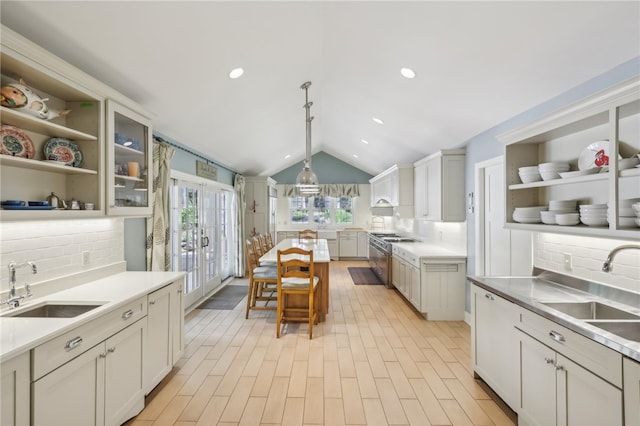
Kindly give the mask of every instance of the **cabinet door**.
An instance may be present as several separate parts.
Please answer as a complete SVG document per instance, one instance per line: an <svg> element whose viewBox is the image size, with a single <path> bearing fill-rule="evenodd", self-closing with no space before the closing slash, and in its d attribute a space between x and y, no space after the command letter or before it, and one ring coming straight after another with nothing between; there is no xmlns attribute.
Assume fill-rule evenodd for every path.
<svg viewBox="0 0 640 426"><path fill-rule="evenodd" d="M106 425L118 425L139 413L144 407L144 343L147 320L142 319L106 340L105 375L105 388L104 417Z"/></svg>
<svg viewBox="0 0 640 426"><path fill-rule="evenodd" d="M146 117L111 100L107 100L107 194L108 200L106 212L110 215L128 216L151 215L152 207L150 203L151 197L151 184L153 179L152 160L152 130L151 121Z"/></svg>
<svg viewBox="0 0 640 426"><path fill-rule="evenodd" d="M391 277L392 285L402 293L401 286L404 283L400 281L401 273L401 262L399 258L394 255L391 259L391 271L392 269Z"/></svg>
<svg viewBox="0 0 640 426"><path fill-rule="evenodd" d="M514 410L518 410L519 400L519 380L518 375L513 373L519 370L519 349L514 327L518 319L517 307L512 303L476 286L472 286L471 297L472 337L472 359L474 371Z"/></svg>
<svg viewBox="0 0 640 426"><path fill-rule="evenodd" d="M106 353L104 342L92 348L38 380L32 384L32 402L33 424L38 425L82 426L91 425L104 425L104 375Z"/></svg>
<svg viewBox="0 0 640 426"><path fill-rule="evenodd" d="M520 347L520 353L521 401L518 416L519 424L526 425L556 425L556 382L555 359L555 352L546 346L522 332L518 332Z"/></svg>
<svg viewBox="0 0 640 426"><path fill-rule="evenodd" d="M623 414L622 391L570 360L558 354L556 362L557 380L557 402L558 410L557 425L623 425Z"/></svg>
<svg viewBox="0 0 640 426"><path fill-rule="evenodd" d="M174 365L184 352L184 315L183 280L180 280L173 283L172 287L171 300L170 323L172 330L172 365Z"/></svg>
<svg viewBox="0 0 640 426"><path fill-rule="evenodd" d="M625 421L625 425L640 425L640 363L634 361L628 358L624 358L623 362L624 382L623 387L624 391Z"/></svg>
<svg viewBox="0 0 640 426"><path fill-rule="evenodd" d="M357 256L363 258L368 258L369 246L368 237L368 233L366 232L358 232L358 243Z"/></svg>
<svg viewBox="0 0 640 426"><path fill-rule="evenodd" d="M356 232L343 231L339 233L339 252L341 257L358 257L358 241Z"/></svg>
<svg viewBox="0 0 640 426"><path fill-rule="evenodd" d="M455 260L430 260L422 262L422 272L421 311L427 313L429 320L464 320L465 298L465 264Z"/></svg>
<svg viewBox="0 0 640 426"><path fill-rule="evenodd" d="M441 201L442 199L441 214L441 220L446 221L463 221L466 219L464 187L465 189L465 156L461 155L445 155L442 159L442 171L441 176L442 184Z"/></svg>
<svg viewBox="0 0 640 426"><path fill-rule="evenodd" d="M427 195L426 190L427 189L426 182L427 178L426 173L426 165L427 164L423 163L416 166L414 170L414 198L415 218L422 218L427 216L427 212L426 199Z"/></svg>
<svg viewBox="0 0 640 426"><path fill-rule="evenodd" d="M171 309L171 296L172 286L167 286L148 295L147 332L147 346L145 366L146 380L145 393L149 393L162 379L172 369L172 360L171 319L170 313Z"/></svg>
<svg viewBox="0 0 640 426"><path fill-rule="evenodd" d="M0 400L1 398L0 424L8 426L13 426L28 425L30 422L30 354L27 350L27 352L9 360L4 362L0 365L1 379L1 383Z"/></svg>
<svg viewBox="0 0 640 426"><path fill-rule="evenodd" d="M426 169L425 173L426 179L425 206L426 210L422 217L431 220L441 220L442 200L441 201L442 193L442 176L441 157L437 157L425 163Z"/></svg>
<svg viewBox="0 0 640 426"><path fill-rule="evenodd" d="M410 264L407 264L406 269L406 278L410 302L421 312L421 285L420 268Z"/></svg>

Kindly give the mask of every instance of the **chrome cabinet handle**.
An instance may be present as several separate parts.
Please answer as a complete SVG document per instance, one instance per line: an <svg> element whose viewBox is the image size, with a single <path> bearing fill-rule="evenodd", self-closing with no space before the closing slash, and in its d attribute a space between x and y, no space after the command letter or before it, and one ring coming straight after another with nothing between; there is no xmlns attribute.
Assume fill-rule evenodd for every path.
<svg viewBox="0 0 640 426"><path fill-rule="evenodd" d="M485 298L487 298L489 300L495 300L493 296L494 295L492 295L488 293L486 295L485 293Z"/></svg>
<svg viewBox="0 0 640 426"><path fill-rule="evenodd" d="M112 353L115 352L116 348L114 347L110 347L112 348L108 348L107 351L108 353Z"/></svg>
<svg viewBox="0 0 640 426"><path fill-rule="evenodd" d="M546 364L553 364L554 362L555 361L551 358L547 357L545 357L545 360L544 358Z"/></svg>
<svg viewBox="0 0 640 426"><path fill-rule="evenodd" d="M102 358L106 358L107 354L106 352L104 353L99 354L99 357Z"/></svg>
<svg viewBox="0 0 640 426"><path fill-rule="evenodd" d="M549 336L554 340L558 342L565 342L565 339L563 335L553 330L552 329L549 333Z"/></svg>
<svg viewBox="0 0 640 426"><path fill-rule="evenodd" d="M123 313L121 318L124 320L126 320L130 318L134 314L133 310L129 309Z"/></svg>
<svg viewBox="0 0 640 426"><path fill-rule="evenodd" d="M79 336L66 342L65 347L65 349L71 350L77 347L82 343L83 339L81 336Z"/></svg>
<svg viewBox="0 0 640 426"><path fill-rule="evenodd" d="M153 300L148 302L150 303L148 304L152 305L155 305L156 302Z"/></svg>
<svg viewBox="0 0 640 426"><path fill-rule="evenodd" d="M556 371L560 371L564 370L564 367L562 365L556 364L555 367Z"/></svg>

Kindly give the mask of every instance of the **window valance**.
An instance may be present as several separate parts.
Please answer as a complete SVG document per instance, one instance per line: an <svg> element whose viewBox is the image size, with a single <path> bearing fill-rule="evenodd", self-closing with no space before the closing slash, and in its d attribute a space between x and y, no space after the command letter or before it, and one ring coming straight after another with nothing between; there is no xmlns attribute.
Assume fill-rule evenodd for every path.
<svg viewBox="0 0 640 426"><path fill-rule="evenodd" d="M359 190L359 184L320 184L320 193L314 196L327 197L357 197L360 195ZM295 184L286 184L284 187L284 195L288 198L302 196Z"/></svg>

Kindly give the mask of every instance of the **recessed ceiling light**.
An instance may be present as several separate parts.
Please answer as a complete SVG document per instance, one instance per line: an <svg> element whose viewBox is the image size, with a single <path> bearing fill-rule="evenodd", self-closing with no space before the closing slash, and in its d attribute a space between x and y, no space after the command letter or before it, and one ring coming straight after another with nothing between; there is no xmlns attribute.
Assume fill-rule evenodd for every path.
<svg viewBox="0 0 640 426"><path fill-rule="evenodd" d="M363 142L361 143L368 144L370 143L366 140L364 139L360 140Z"/></svg>
<svg viewBox="0 0 640 426"><path fill-rule="evenodd" d="M382 125L384 124L383 120L380 120L382 119L376 117L372 117L372 120L377 123Z"/></svg>
<svg viewBox="0 0 640 426"><path fill-rule="evenodd" d="M416 74L415 71L410 68L403 67L405 68L401 68L400 72L402 76L406 78L411 79L415 78Z"/></svg>
<svg viewBox="0 0 640 426"><path fill-rule="evenodd" d="M291 155L290 154L286 154L284 158L287 159L291 157Z"/></svg>
<svg viewBox="0 0 640 426"><path fill-rule="evenodd" d="M359 158L357 154L353 154L353 158L357 158L355 159Z"/></svg>
<svg viewBox="0 0 640 426"><path fill-rule="evenodd" d="M231 79L235 79L238 78L243 75L244 71L243 68L239 67L230 71L229 76Z"/></svg>

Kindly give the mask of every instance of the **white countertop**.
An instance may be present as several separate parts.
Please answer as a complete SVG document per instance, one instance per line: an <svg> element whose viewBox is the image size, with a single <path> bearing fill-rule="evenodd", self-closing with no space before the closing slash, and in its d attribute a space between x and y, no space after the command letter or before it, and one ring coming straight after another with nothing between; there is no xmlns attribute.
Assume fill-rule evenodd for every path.
<svg viewBox="0 0 640 426"><path fill-rule="evenodd" d="M62 291L38 298L36 293L32 299L25 300L19 310L45 302L97 302L103 305L84 314L71 318L29 318L0 316L0 361L4 361L33 348L42 343L70 330L118 307L167 285L184 276L185 272L141 272L122 272ZM1 310L0 315L6 314L10 309Z"/></svg>
<svg viewBox="0 0 640 426"><path fill-rule="evenodd" d="M298 247L307 250L313 250L314 263L327 263L331 261L329 251L328 244L326 239L309 240L285 239L279 243L261 257L260 257L259 262L266 262L273 263L277 262L277 254L278 250L285 250L292 247Z"/></svg>
<svg viewBox="0 0 640 426"><path fill-rule="evenodd" d="M400 242L401 243L393 243L393 246L396 246L420 258L436 258L440 259L444 258L451 259L467 259L466 249L461 249L457 250L453 248L444 247L435 243L413 242L404 243Z"/></svg>

